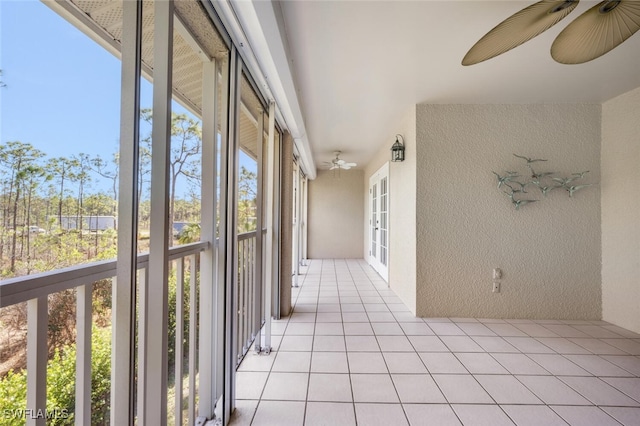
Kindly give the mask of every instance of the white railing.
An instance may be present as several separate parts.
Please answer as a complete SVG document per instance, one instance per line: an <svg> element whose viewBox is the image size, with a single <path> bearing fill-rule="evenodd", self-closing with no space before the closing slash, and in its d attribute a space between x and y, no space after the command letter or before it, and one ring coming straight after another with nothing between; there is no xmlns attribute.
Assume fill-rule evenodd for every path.
<svg viewBox="0 0 640 426"><path fill-rule="evenodd" d="M237 338L236 342L237 364L238 366L248 351L260 330L263 320L260 316L261 312L262 301L260 289L260 283L257 283L256 264L259 251L257 245L256 231L238 234L238 273L236 290L237 308Z"/></svg>
<svg viewBox="0 0 640 426"><path fill-rule="evenodd" d="M115 278L117 271L117 261L109 260L80 265L49 272L0 281L0 308L27 302L27 404L24 412L27 425L45 425L46 419L37 413L46 413L46 405L48 348L47 344L48 324L48 296L69 289L76 289L76 379L75 420L77 425L91 425L91 357L92 329L92 285L101 280ZM184 355L183 350L185 301L189 304L188 383L187 424L195 424L196 403L197 309L197 266L200 253L209 247L209 242L200 242L171 248L169 252L169 260L174 263L176 274L175 383L175 425L183 425L183 395ZM139 281L148 277L148 254L140 254L137 259ZM185 294L185 259L189 259L190 266L189 283L189 293ZM138 340L138 351L143 343ZM23 407L14 407L17 411ZM138 369L145 368L138 364ZM139 375L147 373L138 371Z"/></svg>

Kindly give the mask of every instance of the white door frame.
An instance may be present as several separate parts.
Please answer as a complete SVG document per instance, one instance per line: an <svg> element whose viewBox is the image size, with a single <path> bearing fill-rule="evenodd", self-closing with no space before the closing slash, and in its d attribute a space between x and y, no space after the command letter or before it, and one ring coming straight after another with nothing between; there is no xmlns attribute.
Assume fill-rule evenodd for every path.
<svg viewBox="0 0 640 426"><path fill-rule="evenodd" d="M369 246L368 250L369 254L368 262L381 276L388 283L389 249L389 162L387 162L369 178L368 215L368 240Z"/></svg>

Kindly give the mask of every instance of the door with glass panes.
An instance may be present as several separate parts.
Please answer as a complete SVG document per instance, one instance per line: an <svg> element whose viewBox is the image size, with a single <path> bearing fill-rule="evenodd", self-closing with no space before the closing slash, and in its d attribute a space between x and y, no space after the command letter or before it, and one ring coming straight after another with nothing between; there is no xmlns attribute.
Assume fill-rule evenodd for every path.
<svg viewBox="0 0 640 426"><path fill-rule="evenodd" d="M382 277L386 281L388 281L389 239L389 165L387 163L370 178L369 189L369 263Z"/></svg>

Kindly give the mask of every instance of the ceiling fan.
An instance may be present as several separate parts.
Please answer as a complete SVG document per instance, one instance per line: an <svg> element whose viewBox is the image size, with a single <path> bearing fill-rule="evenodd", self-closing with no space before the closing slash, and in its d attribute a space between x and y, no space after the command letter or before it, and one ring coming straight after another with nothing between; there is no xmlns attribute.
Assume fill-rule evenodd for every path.
<svg viewBox="0 0 640 426"><path fill-rule="evenodd" d="M564 64L580 64L598 58L619 45L640 29L640 0L607 0L599 3L586 11L567 26L557 37L551 47L551 55L555 61ZM530 5L504 20L485 35L471 48L462 60L462 65L472 65L492 58L508 51L532 39L557 23L571 13L578 6L579 0L543 0Z"/></svg>
<svg viewBox="0 0 640 426"><path fill-rule="evenodd" d="M337 169L348 170L353 167L355 167L358 165L356 163L348 162L339 158L341 151L336 151L334 152L335 158L330 162L324 162L329 168L329 170L335 170Z"/></svg>

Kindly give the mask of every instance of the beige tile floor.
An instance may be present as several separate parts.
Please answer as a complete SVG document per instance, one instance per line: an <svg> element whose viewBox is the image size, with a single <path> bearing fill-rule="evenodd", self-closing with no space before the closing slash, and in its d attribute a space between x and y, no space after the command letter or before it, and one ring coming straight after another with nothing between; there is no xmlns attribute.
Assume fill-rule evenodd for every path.
<svg viewBox="0 0 640 426"><path fill-rule="evenodd" d="M237 406L231 424L237 425L386 425L568 425L640 425L640 335L602 321L473 319L469 318L415 318L373 270L363 260L313 260L303 273L300 287L293 289L294 310L290 317L273 322L273 352L268 356L248 353L237 372Z"/></svg>

